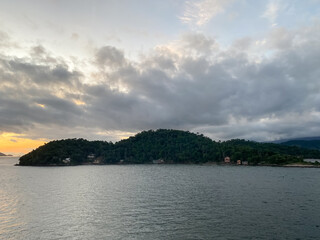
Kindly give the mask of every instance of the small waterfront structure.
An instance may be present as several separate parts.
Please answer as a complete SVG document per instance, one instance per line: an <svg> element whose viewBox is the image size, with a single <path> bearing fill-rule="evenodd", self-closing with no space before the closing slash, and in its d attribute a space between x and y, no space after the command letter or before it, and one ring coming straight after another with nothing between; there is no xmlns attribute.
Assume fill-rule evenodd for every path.
<svg viewBox="0 0 320 240"><path fill-rule="evenodd" d="M224 163L230 163L231 161L230 156L229 158L228 156L224 158Z"/></svg>
<svg viewBox="0 0 320 240"><path fill-rule="evenodd" d="M237 160L237 165L242 165L242 161L241 160Z"/></svg>
<svg viewBox="0 0 320 240"><path fill-rule="evenodd" d="M95 154L89 154L87 157L88 160L93 160L95 158Z"/></svg>
<svg viewBox="0 0 320 240"><path fill-rule="evenodd" d="M320 163L320 159L305 159L302 161L309 163L316 163L316 162Z"/></svg>
<svg viewBox="0 0 320 240"><path fill-rule="evenodd" d="M95 164L101 164L101 163L100 159L94 159L92 163Z"/></svg>
<svg viewBox="0 0 320 240"><path fill-rule="evenodd" d="M153 160L153 164L160 164L164 163L164 160L162 159L156 159L158 160Z"/></svg>
<svg viewBox="0 0 320 240"><path fill-rule="evenodd" d="M61 161L65 164L70 164L71 158L66 158Z"/></svg>
<svg viewBox="0 0 320 240"><path fill-rule="evenodd" d="M248 165L248 161L244 161L243 160L242 165Z"/></svg>

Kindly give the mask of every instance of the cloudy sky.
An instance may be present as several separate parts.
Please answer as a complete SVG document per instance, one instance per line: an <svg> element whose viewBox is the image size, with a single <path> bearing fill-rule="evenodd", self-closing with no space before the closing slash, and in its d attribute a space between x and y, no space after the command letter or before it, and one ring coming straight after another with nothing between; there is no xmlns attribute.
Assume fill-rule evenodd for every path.
<svg viewBox="0 0 320 240"><path fill-rule="evenodd" d="M188 130L201 133L215 140L224 140L232 138L242 138L260 141L320 135L320 0L267 0L263 1L249 0L163 0L159 1L141 0L89 0L85 1L65 0L1 0L0 5L0 152L19 154L27 152L49 140L74 137L115 141L132 135L142 130L164 128Z"/></svg>

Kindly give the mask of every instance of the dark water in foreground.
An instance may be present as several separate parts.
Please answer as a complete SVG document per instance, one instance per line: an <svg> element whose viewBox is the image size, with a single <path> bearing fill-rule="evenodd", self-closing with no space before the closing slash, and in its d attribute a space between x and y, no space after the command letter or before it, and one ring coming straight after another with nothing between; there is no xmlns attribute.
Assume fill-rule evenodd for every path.
<svg viewBox="0 0 320 240"><path fill-rule="evenodd" d="M254 167L179 165L152 165L106 166L48 167L14 167L13 163L18 161L13 158L0 158L0 239L147 239L320 239L320 169Z"/></svg>

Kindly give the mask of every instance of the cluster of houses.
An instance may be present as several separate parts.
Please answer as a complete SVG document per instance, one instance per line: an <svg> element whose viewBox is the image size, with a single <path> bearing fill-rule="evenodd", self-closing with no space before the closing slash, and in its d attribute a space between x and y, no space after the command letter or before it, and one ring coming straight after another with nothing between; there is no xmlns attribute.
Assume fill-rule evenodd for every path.
<svg viewBox="0 0 320 240"><path fill-rule="evenodd" d="M101 160L100 158L96 158L95 154L89 154L87 157L87 162L82 163L85 164L101 164ZM153 164L161 164L165 163L164 159L157 159L152 161ZM69 157L64 159L63 158L62 162L67 165L69 165L71 162L71 158ZM117 163L120 164L124 164L124 160L122 159Z"/></svg>
<svg viewBox="0 0 320 240"><path fill-rule="evenodd" d="M70 164L71 158L66 158L61 161L65 164Z"/></svg>
<svg viewBox="0 0 320 240"><path fill-rule="evenodd" d="M302 161L309 163L320 163L320 159L305 159Z"/></svg>
<svg viewBox="0 0 320 240"><path fill-rule="evenodd" d="M97 158L96 158L95 154L89 154L87 157L88 163L95 164L101 164L101 159ZM248 161L237 160L236 163L236 165L248 165ZM152 160L153 165L154 164L163 164L164 162L164 160L162 159ZM229 156L226 156L224 159L224 163L227 164L232 164L231 159ZM64 159L61 161L65 164L70 164L71 160L71 158L69 157ZM123 164L124 162L124 160L120 160L119 164ZM314 160L313 158L312 160ZM317 158L316 160L318 160Z"/></svg>
<svg viewBox="0 0 320 240"><path fill-rule="evenodd" d="M237 160L236 163L238 165L248 165L248 161ZM228 156L224 158L224 163L227 164L231 164L231 158Z"/></svg>
<svg viewBox="0 0 320 240"><path fill-rule="evenodd" d="M152 164L163 164L164 162L164 160L162 159L159 159L151 161L154 163Z"/></svg>
<svg viewBox="0 0 320 240"><path fill-rule="evenodd" d="M96 158L95 154L89 154L87 157L87 163L94 164L101 164L101 160L100 158ZM67 165L71 163L71 159L72 158L68 157L64 159L63 158L62 162Z"/></svg>

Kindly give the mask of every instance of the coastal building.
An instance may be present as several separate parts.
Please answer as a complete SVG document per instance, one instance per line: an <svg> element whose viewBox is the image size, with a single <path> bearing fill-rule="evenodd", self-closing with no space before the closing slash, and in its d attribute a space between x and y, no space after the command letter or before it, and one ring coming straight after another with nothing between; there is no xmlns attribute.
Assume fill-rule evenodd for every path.
<svg viewBox="0 0 320 240"><path fill-rule="evenodd" d="M95 158L95 154L89 154L87 157L88 160L93 160Z"/></svg>
<svg viewBox="0 0 320 240"><path fill-rule="evenodd" d="M66 158L61 161L65 164L70 164L71 160L71 158Z"/></svg>
<svg viewBox="0 0 320 240"><path fill-rule="evenodd" d="M242 161L241 160L237 160L237 165L242 165Z"/></svg>
<svg viewBox="0 0 320 240"><path fill-rule="evenodd" d="M156 159L158 160L153 160L153 164L160 164L164 163L164 160L162 159Z"/></svg>
<svg viewBox="0 0 320 240"><path fill-rule="evenodd" d="M248 161L244 161L243 160L242 165L248 165Z"/></svg>
<svg viewBox="0 0 320 240"><path fill-rule="evenodd" d="M224 163L230 163L231 161L230 156L229 158L228 156L224 158Z"/></svg>
<svg viewBox="0 0 320 240"><path fill-rule="evenodd" d="M302 161L309 163L316 163L316 162L320 163L320 159L305 159Z"/></svg>
<svg viewBox="0 0 320 240"><path fill-rule="evenodd" d="M100 159L94 159L92 163L93 164L101 164L101 163Z"/></svg>

